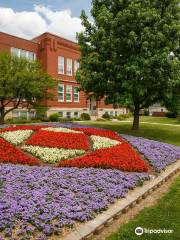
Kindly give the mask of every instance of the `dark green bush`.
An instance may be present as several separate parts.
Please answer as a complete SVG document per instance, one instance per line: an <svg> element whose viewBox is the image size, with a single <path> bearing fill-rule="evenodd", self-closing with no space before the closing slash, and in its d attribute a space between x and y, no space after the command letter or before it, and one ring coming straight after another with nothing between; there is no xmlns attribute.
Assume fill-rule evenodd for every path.
<svg viewBox="0 0 180 240"><path fill-rule="evenodd" d="M49 117L49 121L53 122L57 122L59 119L59 114L57 113L53 113L55 114L51 114Z"/></svg>
<svg viewBox="0 0 180 240"><path fill-rule="evenodd" d="M129 118L133 115L130 113L126 114L121 114L117 116L117 119L120 120L124 120Z"/></svg>
<svg viewBox="0 0 180 240"><path fill-rule="evenodd" d="M82 113L80 116L81 120L87 121L85 120L91 120L90 115L87 113Z"/></svg>
<svg viewBox="0 0 180 240"><path fill-rule="evenodd" d="M145 109L144 112L144 116L149 116L149 110Z"/></svg>
<svg viewBox="0 0 180 240"><path fill-rule="evenodd" d="M177 114L173 112L167 112L166 115L166 117L171 118L176 118L177 116Z"/></svg>
<svg viewBox="0 0 180 240"><path fill-rule="evenodd" d="M109 120L111 118L109 114L107 112L103 114L102 117L103 118Z"/></svg>

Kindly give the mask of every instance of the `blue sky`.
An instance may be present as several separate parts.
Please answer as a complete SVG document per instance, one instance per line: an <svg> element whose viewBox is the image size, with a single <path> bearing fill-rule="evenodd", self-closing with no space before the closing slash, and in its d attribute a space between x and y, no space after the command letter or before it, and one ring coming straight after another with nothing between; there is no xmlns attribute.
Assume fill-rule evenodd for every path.
<svg viewBox="0 0 180 240"><path fill-rule="evenodd" d="M53 10L58 10L71 9L73 16L80 16L80 13L83 8L87 13L90 11L91 4L91 0L0 0L0 6L7 7L14 9L16 11L32 11L34 5L44 5L48 6Z"/></svg>
<svg viewBox="0 0 180 240"><path fill-rule="evenodd" d="M0 0L0 31L28 39L30 39L36 36L48 31L74 41L76 41L76 33L84 30L83 26L81 25L81 21L79 17L82 9L84 9L90 18L91 0L27 0Z"/></svg>

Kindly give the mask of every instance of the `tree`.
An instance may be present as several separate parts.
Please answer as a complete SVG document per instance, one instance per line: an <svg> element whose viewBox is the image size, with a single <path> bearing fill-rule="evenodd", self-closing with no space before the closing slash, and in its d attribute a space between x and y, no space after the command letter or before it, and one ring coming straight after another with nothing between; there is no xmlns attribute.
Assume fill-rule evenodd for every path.
<svg viewBox="0 0 180 240"><path fill-rule="evenodd" d="M27 59L14 56L10 56L8 53L2 52L0 54L0 123L2 124L4 123L4 119L7 114L20 106L29 108L30 104L32 106L38 102L52 97L48 90L54 87L54 81L48 74L43 72L41 68L40 64L34 61L28 61Z"/></svg>
<svg viewBox="0 0 180 240"><path fill-rule="evenodd" d="M169 97L171 89L179 83L180 79L180 64L176 54L179 47L180 27L180 9L178 0L93 0L91 13L93 18L93 22L89 21L84 11L82 11L81 16L82 24L85 30L77 35L82 54L80 61L80 67L75 77L87 94L92 91L97 99L104 97L108 103L120 104L125 105L133 109L134 114L133 129L136 130L139 126L139 113L140 109L146 108L155 103Z"/></svg>

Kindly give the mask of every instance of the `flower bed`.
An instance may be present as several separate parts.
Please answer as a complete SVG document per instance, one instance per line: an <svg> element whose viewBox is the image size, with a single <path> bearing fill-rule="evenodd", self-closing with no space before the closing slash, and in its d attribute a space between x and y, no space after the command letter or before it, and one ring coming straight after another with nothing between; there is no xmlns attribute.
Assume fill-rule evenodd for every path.
<svg viewBox="0 0 180 240"><path fill-rule="evenodd" d="M0 162L6 163L10 163L17 164L17 163L22 164L35 165L39 165L40 163L38 159L31 157L30 157L24 153L24 152L17 148L16 148L11 144L4 140L5 139L0 138Z"/></svg>
<svg viewBox="0 0 180 240"><path fill-rule="evenodd" d="M10 237L10 239L25 239L25 237L32 236L36 239L46 239L48 235L59 234L64 226L70 227L77 221L83 222L93 218L102 211L108 208L109 204L114 202L116 198L121 198L125 196L129 189L132 189L138 185L141 185L143 181L149 179L148 174L142 173L131 173L127 174L117 170L88 169L68 168L33 167L23 166L4 165L0 164L0 225L1 233L5 238Z"/></svg>
<svg viewBox="0 0 180 240"><path fill-rule="evenodd" d="M160 142L152 140L145 139L141 137L136 137L122 134L121 136L125 139L136 148L141 153L147 158L149 162L157 172L159 172L164 169L165 169L166 166L174 162L178 159L180 159L180 147L175 146L170 144Z"/></svg>
<svg viewBox="0 0 180 240"><path fill-rule="evenodd" d="M32 135L32 137L26 141L26 144L29 145L37 146L50 147L58 148L75 149L88 150L89 148L89 144L88 139L87 139L85 134L83 133L73 133L57 132L40 130L39 131Z"/></svg>

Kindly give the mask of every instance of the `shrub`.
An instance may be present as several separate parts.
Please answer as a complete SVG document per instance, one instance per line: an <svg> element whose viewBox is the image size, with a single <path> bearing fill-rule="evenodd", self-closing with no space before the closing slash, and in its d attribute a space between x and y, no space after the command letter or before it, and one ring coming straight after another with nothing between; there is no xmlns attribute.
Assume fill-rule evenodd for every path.
<svg viewBox="0 0 180 240"><path fill-rule="evenodd" d="M68 122L72 122L74 120L71 118L59 118L59 122L63 122L61 123Z"/></svg>
<svg viewBox="0 0 180 240"><path fill-rule="evenodd" d="M53 113L55 114L51 114L49 117L49 120L52 122L57 122L59 119L59 114L57 113Z"/></svg>
<svg viewBox="0 0 180 240"><path fill-rule="evenodd" d="M144 111L144 116L149 116L149 111L150 110L146 109Z"/></svg>
<svg viewBox="0 0 180 240"><path fill-rule="evenodd" d="M90 115L87 113L82 113L80 117L82 121L83 120L91 120Z"/></svg>
<svg viewBox="0 0 180 240"><path fill-rule="evenodd" d="M171 118L176 118L177 116L177 114L173 112L167 112L166 115L166 117Z"/></svg>
<svg viewBox="0 0 180 240"><path fill-rule="evenodd" d="M124 120L129 118L133 115L130 113L126 114L122 114L117 116L117 119L120 120Z"/></svg>
<svg viewBox="0 0 180 240"><path fill-rule="evenodd" d="M102 117L103 118L109 120L111 118L109 114L107 112L103 114Z"/></svg>

